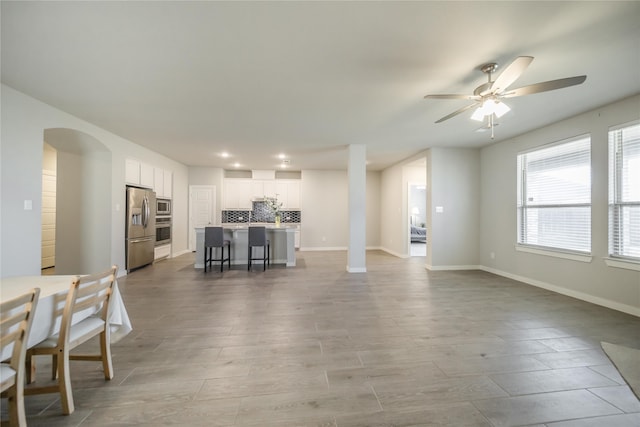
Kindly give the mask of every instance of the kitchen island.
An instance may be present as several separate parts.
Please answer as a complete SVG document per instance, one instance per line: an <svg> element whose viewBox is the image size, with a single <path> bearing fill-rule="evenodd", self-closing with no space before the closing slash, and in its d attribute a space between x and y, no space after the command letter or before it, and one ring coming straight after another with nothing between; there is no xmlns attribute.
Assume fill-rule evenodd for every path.
<svg viewBox="0 0 640 427"><path fill-rule="evenodd" d="M272 224L265 224L267 237L270 241L271 251L271 264L284 264L288 267L296 267L295 241L295 234L297 227L284 225L276 226ZM231 242L231 264L235 265L240 264L246 265L248 261L248 225L244 224L236 225L223 225L224 234L224 238ZM196 257L194 265L196 269L204 268L204 227L195 228L196 234ZM257 256L261 248L254 249Z"/></svg>

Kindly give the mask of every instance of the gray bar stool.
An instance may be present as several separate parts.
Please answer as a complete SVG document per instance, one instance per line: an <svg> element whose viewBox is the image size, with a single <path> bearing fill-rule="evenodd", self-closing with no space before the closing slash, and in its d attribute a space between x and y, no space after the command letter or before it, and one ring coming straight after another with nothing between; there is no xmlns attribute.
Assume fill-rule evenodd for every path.
<svg viewBox="0 0 640 427"><path fill-rule="evenodd" d="M266 237L266 227L262 226L250 226L248 230L248 270L251 270L252 262L254 260L263 260L263 270L266 270L267 264L270 264L270 241ZM253 247L262 247L262 258L255 258L253 255Z"/></svg>
<svg viewBox="0 0 640 427"><path fill-rule="evenodd" d="M223 271L224 262L227 261L230 269L230 241L224 239L223 228L221 227L205 227L204 252L204 272L207 272L207 263L209 263L210 270L212 261L220 262L220 271ZM221 254L220 258L213 258L214 250L219 248L221 249ZM227 256L225 259L225 246L227 249Z"/></svg>

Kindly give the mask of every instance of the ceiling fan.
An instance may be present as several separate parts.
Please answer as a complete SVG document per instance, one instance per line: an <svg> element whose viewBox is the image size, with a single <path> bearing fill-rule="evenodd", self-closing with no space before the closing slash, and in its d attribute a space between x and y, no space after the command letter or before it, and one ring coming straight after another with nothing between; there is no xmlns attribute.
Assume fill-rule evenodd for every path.
<svg viewBox="0 0 640 427"><path fill-rule="evenodd" d="M486 121L484 128L491 130L491 138L494 138L493 129L496 125L495 118L499 118L510 110L509 106L502 101L503 99L549 91L581 84L586 80L586 75L572 77L537 83L514 89L509 89L510 85L515 82L535 58L528 56L521 56L512 61L497 78L492 80L493 73L498 69L497 63L487 63L479 69L488 76L488 81L475 89L472 95L446 94L426 95L425 99L463 99L475 101L474 103L461 108L439 119L434 123L440 123L473 108L477 107L471 118L480 121Z"/></svg>

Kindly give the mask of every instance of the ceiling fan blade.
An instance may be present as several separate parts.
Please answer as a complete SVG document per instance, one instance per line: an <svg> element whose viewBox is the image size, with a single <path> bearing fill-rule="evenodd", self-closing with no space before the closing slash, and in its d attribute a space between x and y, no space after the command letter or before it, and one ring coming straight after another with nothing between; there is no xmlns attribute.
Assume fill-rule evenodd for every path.
<svg viewBox="0 0 640 427"><path fill-rule="evenodd" d="M530 56L519 56L512 63L508 65L500 75L496 79L490 87L490 92L499 93L508 88L511 84L517 80L530 64L534 58Z"/></svg>
<svg viewBox="0 0 640 427"><path fill-rule="evenodd" d="M475 104L468 105L459 109L448 115L443 117L434 123L440 123L451 118L468 110L474 107L476 107L480 105L480 103L473 103Z"/></svg>
<svg viewBox="0 0 640 427"><path fill-rule="evenodd" d="M459 99L476 100L480 100L481 98L480 96L472 95L449 94L440 94L438 95L427 95L423 98L428 99Z"/></svg>
<svg viewBox="0 0 640 427"><path fill-rule="evenodd" d="M585 74L581 76L578 76L543 82L521 87L510 91L501 96L507 98L526 95L559 89L581 84L585 81L587 77Z"/></svg>

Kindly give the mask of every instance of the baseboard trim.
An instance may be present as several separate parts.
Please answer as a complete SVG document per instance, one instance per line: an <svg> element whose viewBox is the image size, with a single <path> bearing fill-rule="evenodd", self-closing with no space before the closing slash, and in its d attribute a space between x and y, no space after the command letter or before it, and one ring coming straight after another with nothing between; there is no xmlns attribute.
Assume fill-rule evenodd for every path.
<svg viewBox="0 0 640 427"><path fill-rule="evenodd" d="M484 266L480 266L481 270L494 274L505 277L534 286L564 295L584 301L598 305L635 316L640 318L640 308L620 303L603 298L591 295L586 293L565 288L537 280L496 269Z"/></svg>
<svg viewBox="0 0 640 427"><path fill-rule="evenodd" d="M348 247L302 247L298 250L303 251L307 251L311 252L316 251L346 251Z"/></svg>
<svg viewBox="0 0 640 427"><path fill-rule="evenodd" d="M434 266L429 264L425 264L425 268L432 271L443 271L466 270L482 270L483 268L479 265L454 265Z"/></svg>
<svg viewBox="0 0 640 427"><path fill-rule="evenodd" d="M174 252L171 256L171 258L174 258L188 253L192 253L192 251L188 249L185 249L185 250L175 253Z"/></svg>
<svg viewBox="0 0 640 427"><path fill-rule="evenodd" d="M401 254L384 247L380 247L379 250L383 251L391 255L395 256L399 258L410 258L410 255L406 254Z"/></svg>

